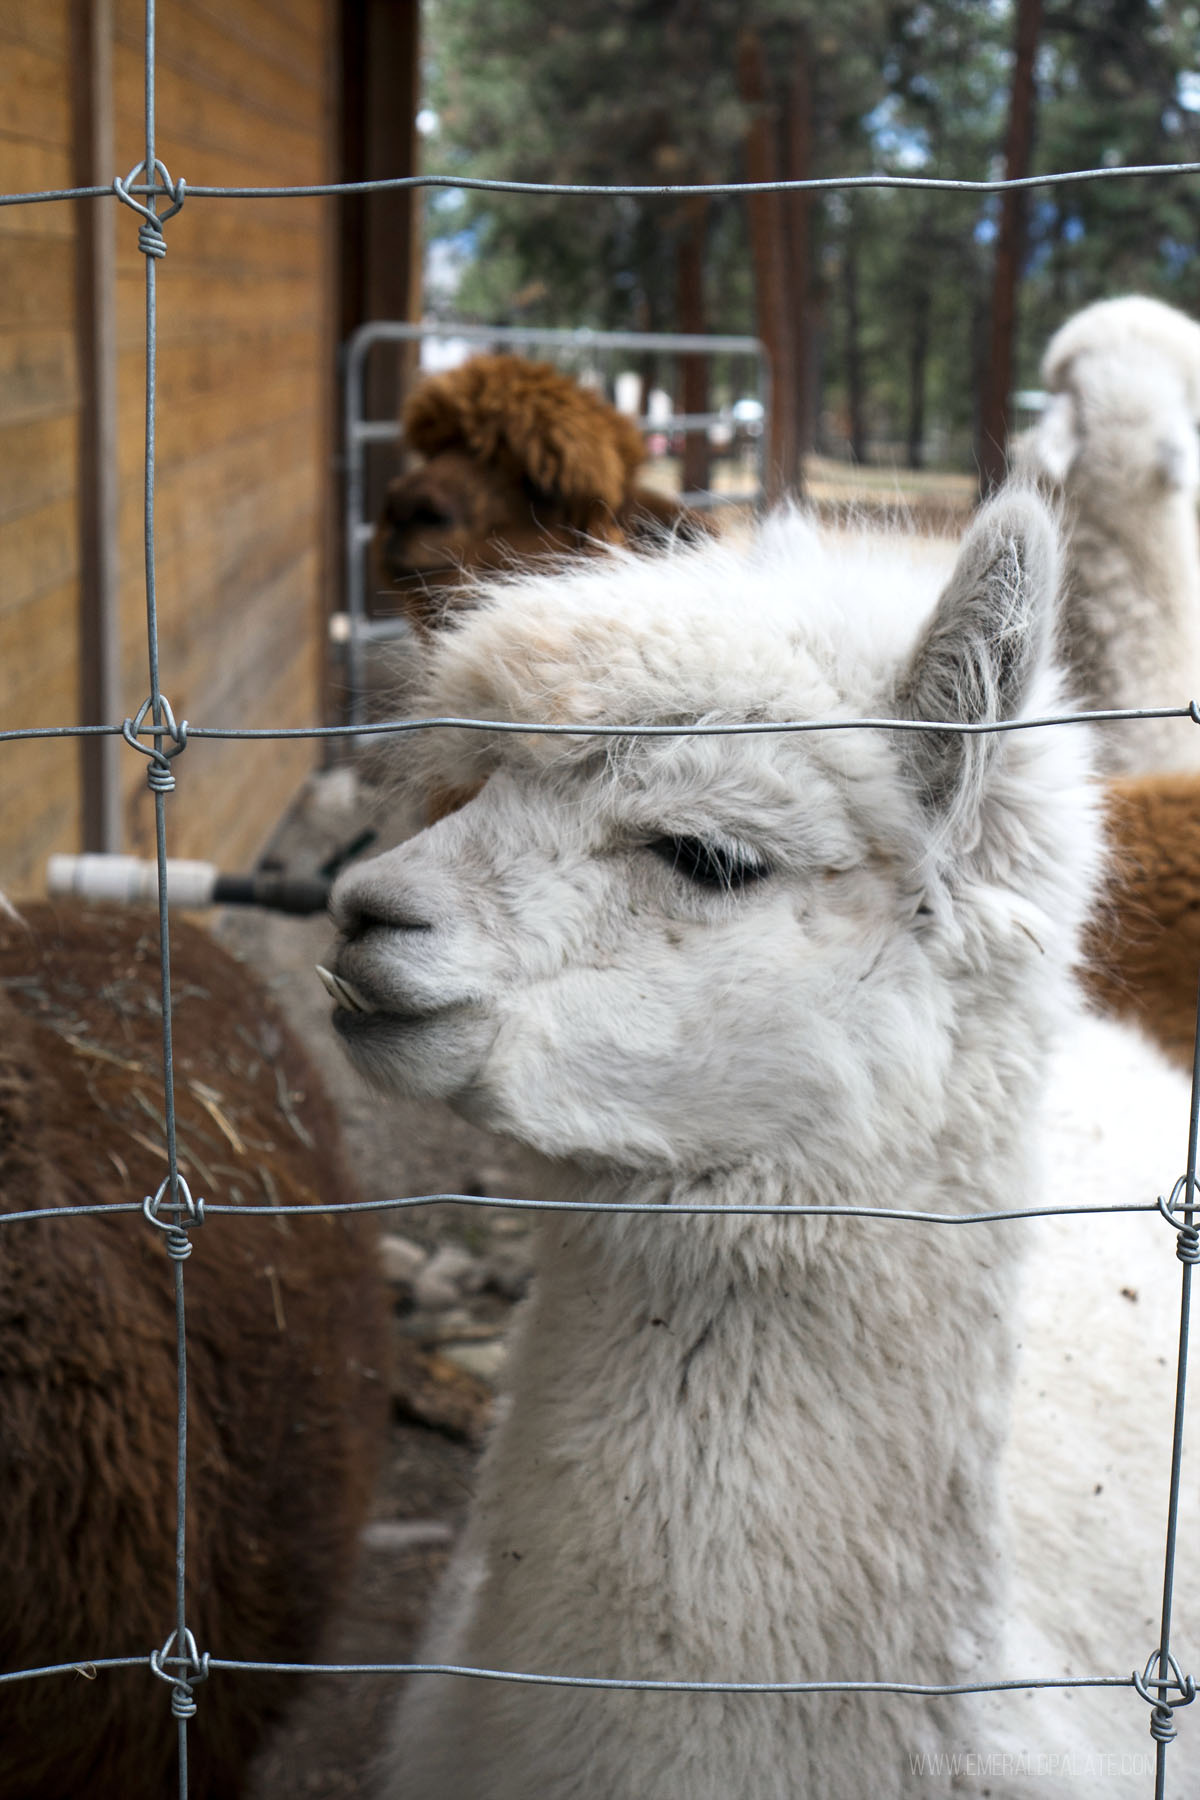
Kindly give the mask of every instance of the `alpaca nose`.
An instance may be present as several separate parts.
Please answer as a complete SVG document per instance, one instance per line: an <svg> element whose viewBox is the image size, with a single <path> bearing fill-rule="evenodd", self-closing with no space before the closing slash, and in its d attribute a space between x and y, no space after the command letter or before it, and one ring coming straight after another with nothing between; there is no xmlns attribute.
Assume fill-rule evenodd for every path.
<svg viewBox="0 0 1200 1800"><path fill-rule="evenodd" d="M369 870L360 876L356 871L336 885L330 899L330 909L335 925L345 938L352 941L375 929L428 932L434 930L434 921L428 916L432 909L403 888L370 875Z"/></svg>

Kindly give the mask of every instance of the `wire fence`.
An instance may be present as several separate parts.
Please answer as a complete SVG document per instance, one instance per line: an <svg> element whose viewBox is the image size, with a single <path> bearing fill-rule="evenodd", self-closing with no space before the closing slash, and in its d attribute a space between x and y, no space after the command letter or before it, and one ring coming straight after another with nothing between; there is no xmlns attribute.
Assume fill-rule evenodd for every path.
<svg viewBox="0 0 1200 1800"><path fill-rule="evenodd" d="M1196 1173L1200 1121L1200 1030L1195 1045L1186 1169L1166 1198L1107 1206L1068 1204L959 1215L854 1206L682 1204L671 1209L678 1214L840 1217L933 1227L989 1225L1037 1217L1122 1212L1158 1213L1176 1232L1181 1271L1179 1338L1159 1641L1134 1673L939 1684L841 1679L767 1682L641 1680L415 1663L293 1664L231 1660L198 1645L188 1625L186 1598L188 1401L185 1272L190 1229L212 1215L398 1210L444 1203L553 1212L651 1213L662 1216L658 1205L553 1201L437 1193L342 1205L269 1206L224 1204L193 1196L178 1166L167 879L167 801L175 785L171 764L193 738L243 739L345 736L345 726L253 729L176 722L160 678L155 566L156 309L158 264L167 252L164 224L189 201L332 196L400 188L449 187L527 194L605 198L898 188L989 194L1023 188L1200 174L1200 163L1093 168L1010 180L976 181L879 174L789 182L656 186L557 185L419 175L390 180L288 187L212 187L173 180L155 150L155 0L147 0L145 18L145 156L127 176L101 186L0 195L0 205L46 204L75 199L115 199L139 215L138 245L145 257L145 356L146 360L144 538L149 695L132 718L99 726L52 725L0 731L0 741L116 734L147 760L147 779L154 796L162 1011L163 1090L168 1172L154 1193L140 1200L37 1209L0 1215L0 1224L141 1211L162 1236L172 1265L178 1352L176 1594L175 1618L162 1646L139 1656L97 1657L0 1674L0 1684L95 1670L143 1667L168 1683L178 1727L180 1796L188 1797L188 1727L199 1706L193 1691L210 1671L397 1675L428 1673L475 1680L611 1690L736 1694L890 1694L928 1697L1073 1688L1133 1689L1147 1702L1155 1755L1155 1800L1164 1800L1175 1711L1195 1699L1196 1683L1171 1653L1171 1630L1179 1515L1192 1273L1200 1258ZM1063 714L1012 723L965 725L958 721L870 718L690 726L595 726L453 718L408 718L361 724L361 736L446 728L600 737L723 735L861 729L979 733L1152 718L1200 718L1197 701L1184 706Z"/></svg>

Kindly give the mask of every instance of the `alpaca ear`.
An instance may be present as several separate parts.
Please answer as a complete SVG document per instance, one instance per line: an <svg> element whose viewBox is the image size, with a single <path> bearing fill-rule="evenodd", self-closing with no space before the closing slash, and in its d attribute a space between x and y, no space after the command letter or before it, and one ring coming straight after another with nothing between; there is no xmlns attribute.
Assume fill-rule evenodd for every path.
<svg viewBox="0 0 1200 1800"><path fill-rule="evenodd" d="M980 512L963 543L956 566L896 694L900 717L987 723L1016 719L1026 704L1035 679L1049 659L1058 584L1057 530L1045 505L1031 490L1006 490ZM972 817L979 803L988 770L1003 734L905 733L905 749L928 805L949 821Z"/></svg>
<svg viewBox="0 0 1200 1800"><path fill-rule="evenodd" d="M1064 392L1051 396L1032 434L1033 449L1038 474L1059 485L1065 481L1080 447L1076 418L1076 402L1071 394Z"/></svg>

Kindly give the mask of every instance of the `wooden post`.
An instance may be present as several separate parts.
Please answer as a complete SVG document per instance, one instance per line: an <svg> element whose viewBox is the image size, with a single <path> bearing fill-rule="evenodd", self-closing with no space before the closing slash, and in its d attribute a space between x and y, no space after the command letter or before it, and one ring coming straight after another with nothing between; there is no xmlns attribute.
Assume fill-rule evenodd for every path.
<svg viewBox="0 0 1200 1800"><path fill-rule="evenodd" d="M342 179L349 181L406 176L416 172L418 152L415 121L419 97L419 0L343 0L343 90ZM418 221L419 194L403 189L346 197L341 201L342 279L340 333L342 341L359 325L370 320L412 320L419 316L421 291ZM366 371L369 416L385 419L396 417L409 369L403 355L376 353ZM384 476L381 466L370 466L367 503L373 516L382 501Z"/></svg>
<svg viewBox="0 0 1200 1800"><path fill-rule="evenodd" d="M329 620L343 606L342 522L345 510L341 473L343 409L339 352L340 340L342 276L340 264L341 240L339 199L322 200L321 305L321 337L324 355L324 378L319 393L318 447L321 513L319 543L320 566L315 627L319 634L320 651L318 709L321 724L337 724L343 716L344 676L330 645ZM323 15L324 56L328 72L322 123L322 179L334 182L342 178L342 110L343 16L338 0L331 0ZM332 740L324 740L317 752L323 766L328 766L335 754Z"/></svg>
<svg viewBox="0 0 1200 1800"><path fill-rule="evenodd" d="M419 0L340 0L338 22L340 77L335 153L337 179L348 182L412 175L418 168L416 117L419 92ZM336 203L335 257L337 288L334 298L335 336L340 347L358 326L372 320L415 320L420 315L419 193L404 189L340 197ZM392 349L375 352L366 371L368 415L380 419L395 418L406 386L416 366L416 354ZM330 550L334 606L344 606L345 528L344 486L337 482ZM367 504L373 517L379 513L386 483L396 471L395 454L375 451L367 460ZM344 670L330 662L327 689L327 717L332 724L344 717ZM340 441L342 395L339 381L335 418Z"/></svg>
<svg viewBox="0 0 1200 1800"><path fill-rule="evenodd" d="M78 492L80 723L114 723L121 717L117 553L117 432L114 205L100 199L76 201L76 330L79 365ZM93 186L109 182L115 172L112 90L112 0L70 0L70 73L72 120L72 159L76 186ZM81 738L81 838L84 851L117 851L122 846L119 777L120 738Z"/></svg>

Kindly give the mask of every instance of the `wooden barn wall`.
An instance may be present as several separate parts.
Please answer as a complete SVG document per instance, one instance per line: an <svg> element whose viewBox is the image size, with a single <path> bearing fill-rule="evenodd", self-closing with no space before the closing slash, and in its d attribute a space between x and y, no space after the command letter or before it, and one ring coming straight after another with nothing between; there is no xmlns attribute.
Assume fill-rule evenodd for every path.
<svg viewBox="0 0 1200 1800"><path fill-rule="evenodd" d="M69 205L0 209L0 729L77 721L79 674L76 622L78 574L77 452L79 392L75 331L75 221ZM68 0L31 6L24 0L0 0L0 191L15 191L72 186L72 121L68 78ZM0 887L27 891L49 850L74 846L79 830L78 752L73 742L0 744Z"/></svg>
<svg viewBox="0 0 1200 1800"><path fill-rule="evenodd" d="M168 253L158 266L157 585L162 686L177 715L204 724L297 725L320 721L332 387L330 202L195 200L166 226ZM79 383L74 289L77 229L70 207L0 209L0 698L4 724L73 722L79 714ZM158 12L158 153L173 175L211 184L303 184L331 177L334 0L160 0ZM133 713L148 691L143 573L144 266L133 213L101 201L116 245L114 318L117 602L120 710ZM8 189L69 185L72 83L90 78L70 57L68 0L0 0L0 185ZM311 742L246 744L194 741L176 765L178 791L168 805L168 851L246 867L316 757ZM81 845L79 750L37 745L9 752L0 766L0 883L17 893L39 886L47 852ZM113 172L126 173L143 154L142 0L105 0L111 7ZM121 749L119 831L125 849L152 852L153 816L142 757Z"/></svg>
<svg viewBox="0 0 1200 1800"><path fill-rule="evenodd" d="M177 716L213 724L298 725L317 721L322 663L322 540L332 348L327 308L329 201L209 201L187 205L167 226L168 253L159 266L157 571L162 681ZM163 0L158 15L158 152L172 174L220 185L306 184L330 178L330 0ZM198 743L180 759L169 846L237 868L250 860L315 756L311 743ZM133 218L118 231L117 296L122 664L126 691L144 698L146 687L141 553L144 272ZM142 154L142 0L115 0L113 73L117 162L123 173ZM152 815L141 770L126 775L126 840L137 849L152 842Z"/></svg>

